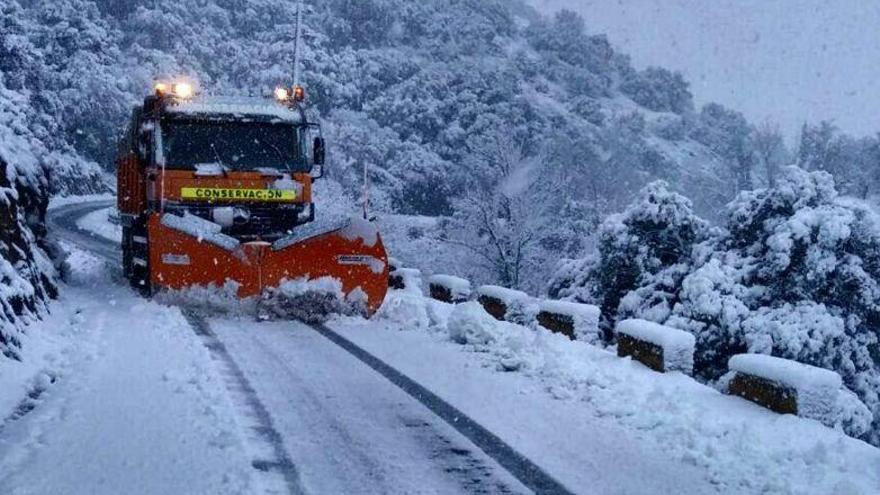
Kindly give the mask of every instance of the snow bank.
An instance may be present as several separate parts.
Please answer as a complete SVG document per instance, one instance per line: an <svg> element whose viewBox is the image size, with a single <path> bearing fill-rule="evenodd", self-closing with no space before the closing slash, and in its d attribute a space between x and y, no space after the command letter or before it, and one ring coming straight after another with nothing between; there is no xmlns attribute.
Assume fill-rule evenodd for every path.
<svg viewBox="0 0 880 495"><path fill-rule="evenodd" d="M469 346L477 350L490 353L497 358L497 367L504 371L513 371L533 369L541 364L542 358L540 341L545 338L555 338L568 340L564 337L547 333L533 331L521 325L495 319L477 301L470 301L455 306L448 318L447 329L449 339L456 343Z"/></svg>
<svg viewBox="0 0 880 495"><path fill-rule="evenodd" d="M541 300L538 304L538 311L565 316L571 319L573 328L574 337L579 340L594 344L599 342L600 338L598 325L600 317L600 310L597 306L566 301L550 300Z"/></svg>
<svg viewBox="0 0 880 495"><path fill-rule="evenodd" d="M386 322L393 328L401 330L427 330L433 332L446 332L447 321L454 306L424 297L421 293L407 290L395 290L388 292L382 305L374 316L372 320Z"/></svg>
<svg viewBox="0 0 880 495"><path fill-rule="evenodd" d="M405 291L389 291L382 305L374 317L396 323L401 330L423 330L431 327L431 319L428 313L426 300L421 295L415 294Z"/></svg>
<svg viewBox="0 0 880 495"><path fill-rule="evenodd" d="M841 377L835 372L789 360L761 354L739 354L730 358L729 367L731 371L754 376L775 382L795 390L797 395L797 407L798 415L815 419L826 422L835 415L837 408L839 391L842 385Z"/></svg>
<svg viewBox="0 0 880 495"><path fill-rule="evenodd" d="M432 297L436 299L441 299L437 296L448 296L449 300L445 302L458 302L465 301L470 298L471 292L471 285L468 280L458 277L447 275L437 274L430 277L428 282ZM440 289L435 296L435 287Z"/></svg>
<svg viewBox="0 0 880 495"><path fill-rule="evenodd" d="M662 349L663 371L681 371L689 375L693 369L693 360L695 345L695 337L687 332L641 319L628 319L617 323L616 328L617 332L631 337L637 340L652 344Z"/></svg>
<svg viewBox="0 0 880 495"><path fill-rule="evenodd" d="M116 199L115 194L105 193L101 193L97 194L74 195L68 196L52 196L49 201L48 210L51 210L66 206L73 204L102 201L113 202L115 203Z"/></svg>
<svg viewBox="0 0 880 495"><path fill-rule="evenodd" d="M42 165L35 146L38 141L31 133L26 114L27 102L23 96L5 89L0 80L0 358L19 358L21 339L27 325L45 315L47 300L58 294L55 284L56 270L43 248L49 247L45 239L46 227L43 221L49 197L48 182L45 169Z"/></svg>
<svg viewBox="0 0 880 495"><path fill-rule="evenodd" d="M558 469L563 478L571 475L563 459L571 454L562 447L574 448L592 440L596 432L614 431L616 440L611 442L611 449L595 455L603 457L619 455L617 441L634 442L637 455L671 460L675 466L694 466L722 493L766 493L771 494L820 493L875 494L880 483L880 450L814 422L773 414L700 383L683 374L657 374L629 360L623 360L607 350L547 332L534 332L523 326L493 319L474 301L456 305L436 303L450 310L445 328L437 328L428 336L409 331L404 342L398 334L401 327L389 324L389 320L338 322L350 327L347 336L445 398L484 424L496 426L502 437ZM446 343L435 340L439 334L472 353L456 357ZM493 377L486 369L522 373L518 376ZM553 428L535 428L536 422L552 423ZM612 470L601 474L612 477L620 474Z"/></svg>
<svg viewBox="0 0 880 495"><path fill-rule="evenodd" d="M171 214L164 214L161 219L161 224L167 227L190 235L197 238L201 242L206 242L230 251L236 251L240 246L240 242L236 239L232 237L221 233L222 227L218 224L214 223L187 212L182 216Z"/></svg>

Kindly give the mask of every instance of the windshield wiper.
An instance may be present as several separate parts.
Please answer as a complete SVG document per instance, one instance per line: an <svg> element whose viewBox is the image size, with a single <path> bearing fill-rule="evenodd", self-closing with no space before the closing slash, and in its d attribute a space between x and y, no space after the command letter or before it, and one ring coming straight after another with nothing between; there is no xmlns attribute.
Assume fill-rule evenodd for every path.
<svg viewBox="0 0 880 495"><path fill-rule="evenodd" d="M223 162L220 157L218 152L217 152L214 144L213 141L210 145L210 147L214 154L218 164L223 172L224 176L228 174L229 169Z"/></svg>

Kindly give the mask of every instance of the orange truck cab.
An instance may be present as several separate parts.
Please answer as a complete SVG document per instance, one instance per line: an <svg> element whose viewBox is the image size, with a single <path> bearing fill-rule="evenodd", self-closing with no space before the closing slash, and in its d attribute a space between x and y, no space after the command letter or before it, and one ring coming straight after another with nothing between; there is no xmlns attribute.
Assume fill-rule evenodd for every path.
<svg viewBox="0 0 880 495"><path fill-rule="evenodd" d="M387 289L387 257L380 236L372 223L358 218L334 225L316 226L316 208L312 198L312 182L324 174L325 148L319 124L309 121L300 89L276 91L276 98L229 98L193 96L191 88L161 84L134 110L117 155L117 204L123 229L123 272L133 285L148 294L155 290L234 284L240 297L257 296L286 282L330 277L340 281L343 293L361 298L369 314L379 307Z"/></svg>

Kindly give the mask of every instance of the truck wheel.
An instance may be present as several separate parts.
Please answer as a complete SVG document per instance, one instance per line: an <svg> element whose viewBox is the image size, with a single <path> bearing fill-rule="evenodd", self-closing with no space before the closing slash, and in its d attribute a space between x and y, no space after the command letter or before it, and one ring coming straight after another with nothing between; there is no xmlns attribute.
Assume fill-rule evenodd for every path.
<svg viewBox="0 0 880 495"><path fill-rule="evenodd" d="M127 238L124 238L124 246L128 244L129 258L129 274L128 278L132 287L148 298L151 294L149 258L149 244L148 233L145 220L138 219L129 229L129 234ZM123 261L125 264L125 252L123 255Z"/></svg>

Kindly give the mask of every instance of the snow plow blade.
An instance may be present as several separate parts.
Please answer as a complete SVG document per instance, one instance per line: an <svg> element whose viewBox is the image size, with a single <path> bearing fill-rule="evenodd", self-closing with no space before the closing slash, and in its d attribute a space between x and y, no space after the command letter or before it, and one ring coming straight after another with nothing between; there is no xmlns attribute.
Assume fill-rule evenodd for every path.
<svg viewBox="0 0 880 495"><path fill-rule="evenodd" d="M356 218L325 228L309 225L293 235L272 242L242 242L221 233L218 225L189 214L184 216L154 213L148 220L150 279L152 287L179 290L195 286L222 287L231 282L237 285L237 295L241 298L260 296L274 291L287 282L312 281L329 277L341 283L342 294L361 305L367 316L372 315L383 302L388 286L387 256L379 232L372 222Z"/></svg>

